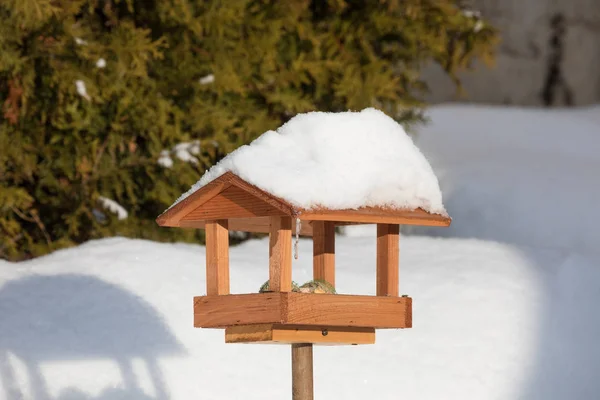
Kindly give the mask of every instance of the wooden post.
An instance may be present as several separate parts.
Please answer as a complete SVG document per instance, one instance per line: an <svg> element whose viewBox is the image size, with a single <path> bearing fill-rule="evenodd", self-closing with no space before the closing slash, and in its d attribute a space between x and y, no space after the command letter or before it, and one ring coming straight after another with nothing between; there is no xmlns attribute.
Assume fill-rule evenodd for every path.
<svg viewBox="0 0 600 400"><path fill-rule="evenodd" d="M399 225L395 224L377 224L377 288L376 292L377 296L399 296Z"/></svg>
<svg viewBox="0 0 600 400"><path fill-rule="evenodd" d="M292 253L291 249L292 239L292 224L291 217L271 217L269 244L269 290L276 292L290 292L292 288L291 282L292 280L291 271Z"/></svg>
<svg viewBox="0 0 600 400"><path fill-rule="evenodd" d="M315 221L312 223L313 229L313 279L323 280L335 287L335 223L330 221Z"/></svg>
<svg viewBox="0 0 600 400"><path fill-rule="evenodd" d="M313 387L313 344L304 343L302 344L292 344L292 400L314 400Z"/></svg>
<svg viewBox="0 0 600 400"><path fill-rule="evenodd" d="M207 295L226 295L230 293L229 266L229 251L228 220L215 220L213 221L207 221L205 226L206 252L206 277Z"/></svg>
<svg viewBox="0 0 600 400"><path fill-rule="evenodd" d="M323 280L335 287L335 226L334 222L326 221L313 221L313 279ZM310 343L300 343L298 344L292 344L292 396L293 400L313 400L314 396L313 383L313 345Z"/></svg>

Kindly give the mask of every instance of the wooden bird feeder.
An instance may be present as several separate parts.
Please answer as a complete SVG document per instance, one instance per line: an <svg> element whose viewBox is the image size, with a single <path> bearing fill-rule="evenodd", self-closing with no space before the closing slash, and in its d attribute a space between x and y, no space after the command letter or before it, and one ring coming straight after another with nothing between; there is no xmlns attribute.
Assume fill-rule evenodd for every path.
<svg viewBox="0 0 600 400"><path fill-rule="evenodd" d="M250 184L229 171L196 191L161 215L156 221L162 226L206 229L206 296L194 297L194 326L202 328L224 328L226 343L271 343L292 344L294 399L312 399L312 345L344 345L371 344L375 342L375 329L412 327L412 298L399 295L399 224L447 227L451 221L450 217L429 213L421 209L410 210L370 207L343 210L315 209L307 210L301 209ZM335 226L365 224L377 224L376 296L292 292L292 239L297 223L300 223L300 235L313 237L313 278L335 286ZM229 273L229 230L269 233L269 293L230 294Z"/></svg>

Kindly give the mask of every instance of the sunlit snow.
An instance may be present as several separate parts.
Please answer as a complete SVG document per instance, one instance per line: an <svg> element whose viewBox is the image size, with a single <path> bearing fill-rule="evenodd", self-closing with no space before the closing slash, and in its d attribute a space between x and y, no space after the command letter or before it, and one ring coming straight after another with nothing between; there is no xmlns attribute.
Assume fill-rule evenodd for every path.
<svg viewBox="0 0 600 400"><path fill-rule="evenodd" d="M179 201L229 170L254 185L299 207L307 209L316 208L343 209L367 206L386 206L411 209L421 208L434 213L445 214L442 198L437 179L426 159L400 125L381 111L371 108L358 112L327 113L315 112L297 115L277 130L266 132L249 145L241 147L227 156L209 170L189 191L179 198Z"/></svg>

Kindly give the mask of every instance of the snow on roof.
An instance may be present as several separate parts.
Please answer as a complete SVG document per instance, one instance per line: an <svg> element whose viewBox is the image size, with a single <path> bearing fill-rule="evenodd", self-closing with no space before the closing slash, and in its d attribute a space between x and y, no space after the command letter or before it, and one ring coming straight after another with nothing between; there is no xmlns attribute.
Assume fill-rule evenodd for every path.
<svg viewBox="0 0 600 400"><path fill-rule="evenodd" d="M229 171L255 186L300 208L352 209L367 206L382 206L406 209L421 208L428 212L446 215L437 178L427 160L398 123L377 109L368 108L358 112L343 112L337 113L313 112L297 115L275 131L267 131L251 143L235 150L206 172L197 183L177 200L176 204L200 188Z"/></svg>

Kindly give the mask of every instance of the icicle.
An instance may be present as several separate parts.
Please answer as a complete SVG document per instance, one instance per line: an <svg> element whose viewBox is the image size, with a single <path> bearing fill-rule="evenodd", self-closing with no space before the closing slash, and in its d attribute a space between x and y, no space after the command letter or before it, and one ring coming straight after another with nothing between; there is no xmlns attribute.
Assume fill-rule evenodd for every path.
<svg viewBox="0 0 600 400"><path fill-rule="evenodd" d="M294 253L294 259L299 259L298 252L299 237L301 226L301 220L298 218L296 218L296 227L295 234Z"/></svg>

